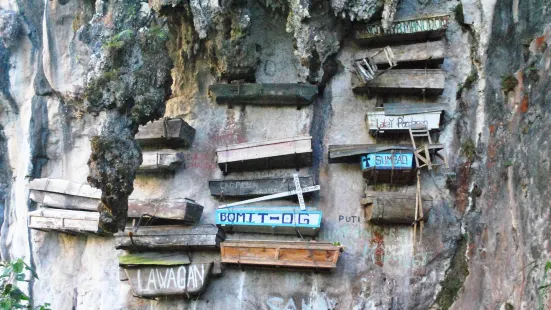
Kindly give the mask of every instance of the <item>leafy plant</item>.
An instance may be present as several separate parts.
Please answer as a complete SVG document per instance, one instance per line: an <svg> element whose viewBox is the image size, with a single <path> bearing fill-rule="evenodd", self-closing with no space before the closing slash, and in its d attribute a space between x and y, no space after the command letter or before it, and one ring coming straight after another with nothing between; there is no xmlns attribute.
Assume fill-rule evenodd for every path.
<svg viewBox="0 0 551 310"><path fill-rule="evenodd" d="M476 154L476 148L474 142L471 138L467 138L462 144L461 148L462 150L463 155L464 155L467 157L468 161L472 162Z"/></svg>
<svg viewBox="0 0 551 310"><path fill-rule="evenodd" d="M538 309L540 310L544 310L544 304L543 300L546 298L548 288L551 287L551 283L546 283L547 277L548 277L548 273L551 269L551 261L547 261L547 262L544 268L544 273L543 278L538 289L538 302L539 306Z"/></svg>
<svg viewBox="0 0 551 310"><path fill-rule="evenodd" d="M0 262L0 309L4 310L19 309L31 309L32 302L31 298L24 293L18 286L18 282L30 282L31 280L38 279L38 276L35 271L20 258L10 262ZM46 303L42 305L35 308L37 309L42 310L50 310L50 304ZM31 277L26 277L28 273Z"/></svg>
<svg viewBox="0 0 551 310"><path fill-rule="evenodd" d="M501 82L502 90L504 90L506 92L512 91L518 84L518 80L512 75L507 76L503 77L502 76Z"/></svg>

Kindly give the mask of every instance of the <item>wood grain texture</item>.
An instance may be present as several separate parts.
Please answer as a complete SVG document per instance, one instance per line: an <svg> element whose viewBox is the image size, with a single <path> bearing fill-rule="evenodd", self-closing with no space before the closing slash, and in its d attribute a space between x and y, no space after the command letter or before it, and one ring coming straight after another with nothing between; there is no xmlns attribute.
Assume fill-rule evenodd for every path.
<svg viewBox="0 0 551 310"><path fill-rule="evenodd" d="M237 197L255 197L279 193L295 189L293 178L289 177L290 178L265 178L241 180L210 180L209 185L210 191L212 196ZM300 177L300 183L302 188L314 185L312 177L309 176L305 177Z"/></svg>
<svg viewBox="0 0 551 310"><path fill-rule="evenodd" d="M372 192L368 191L365 198L362 201L365 207L365 217L373 223L378 224L406 224L410 225L414 223L415 219L415 210L416 202L415 193L408 194L395 192ZM424 215L427 215L432 206L433 198L427 195L422 195Z"/></svg>
<svg viewBox="0 0 551 310"><path fill-rule="evenodd" d="M281 84L215 84L209 86L209 93L215 100L218 104L247 104L251 105L296 106L302 106L311 104L318 95L318 89L316 85L283 83Z"/></svg>
<svg viewBox="0 0 551 310"><path fill-rule="evenodd" d="M415 62L425 62L430 59L431 65L442 64L446 54L446 43L442 40L438 41L427 42L404 45L396 45L391 47L393 53L395 57L394 59L398 64L397 70L399 69L400 63L404 62L408 63ZM371 48L360 51L354 54L354 59L358 60L370 57L375 54L372 59L378 65L389 64L384 52L378 53L382 48Z"/></svg>
<svg viewBox="0 0 551 310"><path fill-rule="evenodd" d="M158 172L165 171L170 172L175 171L178 167L184 163L184 153L180 152L161 152L149 151L147 152L143 152L143 160L142 164L137 171L142 172Z"/></svg>
<svg viewBox="0 0 551 310"><path fill-rule="evenodd" d="M441 95L445 86L445 72L440 69L392 69L380 75L376 78L366 84L362 83L356 74L352 74L352 90L357 93L364 93L415 94L422 94L424 89L426 95Z"/></svg>
<svg viewBox="0 0 551 310"><path fill-rule="evenodd" d="M47 231L55 231L79 233L83 233L104 234L99 227L99 212L93 212L72 210L54 209L45 208L30 212L29 213L29 220L28 224L29 228Z"/></svg>
<svg viewBox="0 0 551 310"><path fill-rule="evenodd" d="M128 205L128 218L138 218L146 214L160 218L178 220L188 223L198 222L203 212L203 206L200 205L192 201L185 199L156 199L152 200L129 200Z"/></svg>
<svg viewBox="0 0 551 310"><path fill-rule="evenodd" d="M162 250L178 249L189 248L216 248L225 238L225 233L220 229L213 225L186 226L174 225L163 225L159 226L141 226L135 232L133 227L127 227L125 232L120 232L115 235L115 249Z"/></svg>
<svg viewBox="0 0 551 310"><path fill-rule="evenodd" d="M173 119L163 119L151 122L139 127L139 131L135 136L136 141L142 146L167 146L172 148L176 148L190 146L192 145L195 135L195 129L182 119L178 118Z"/></svg>

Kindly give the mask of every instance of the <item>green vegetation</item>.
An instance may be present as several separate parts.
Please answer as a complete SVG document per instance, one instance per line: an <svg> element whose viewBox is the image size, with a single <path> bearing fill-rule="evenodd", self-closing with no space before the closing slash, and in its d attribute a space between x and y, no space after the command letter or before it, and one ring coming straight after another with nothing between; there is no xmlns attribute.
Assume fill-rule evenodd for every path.
<svg viewBox="0 0 551 310"><path fill-rule="evenodd" d="M459 23L463 25L464 23L464 18L463 7L462 3L459 3L454 9L453 11L455 16L455 20Z"/></svg>
<svg viewBox="0 0 551 310"><path fill-rule="evenodd" d="M503 165L506 167L512 166L513 165L513 161L512 160L509 160L505 161Z"/></svg>
<svg viewBox="0 0 551 310"><path fill-rule="evenodd" d="M474 84L478 79L478 74L476 70L472 70L468 77L465 80L463 84L458 84L458 89L456 95L456 99L457 99L461 98L462 92L463 90L467 90L472 88Z"/></svg>
<svg viewBox="0 0 551 310"><path fill-rule="evenodd" d="M538 70L535 66L530 66L524 70L524 74L528 79L529 80L533 82L538 82L540 78Z"/></svg>
<svg viewBox="0 0 551 310"><path fill-rule="evenodd" d="M467 157L468 161L472 162L476 154L476 148L474 142L471 138L467 138L462 144L461 146L462 154Z"/></svg>
<svg viewBox="0 0 551 310"><path fill-rule="evenodd" d="M134 36L134 32L131 30L123 30L123 31L112 37L105 43L101 46L105 49L112 50L118 50L123 48L127 42L131 40Z"/></svg>
<svg viewBox="0 0 551 310"><path fill-rule="evenodd" d="M4 310L19 309L32 309L32 299L24 293L18 286L18 282L30 282L31 280L38 279L38 276L34 270L21 259L17 259L10 262L0 262L0 268L2 272L0 276L0 309ZM50 310L50 306L48 303L35 307L35 309L44 310ZM30 273L30 277L27 279L27 273Z"/></svg>
<svg viewBox="0 0 551 310"><path fill-rule="evenodd" d="M547 261L547 262L544 268L544 272L542 280L539 287L538 288L538 310L544 310L545 307L544 302L547 296L547 290L551 287L551 283L547 283L548 274L551 269L551 261Z"/></svg>
<svg viewBox="0 0 551 310"><path fill-rule="evenodd" d="M156 25L149 28L146 34L149 39L152 39L161 41L165 42L164 41L168 40L168 32L161 27L161 26Z"/></svg>
<svg viewBox="0 0 551 310"><path fill-rule="evenodd" d="M507 76L503 77L502 76L501 82L502 90L506 92L506 93L513 90L518 84L518 80L512 75Z"/></svg>
<svg viewBox="0 0 551 310"><path fill-rule="evenodd" d="M469 273L467 261L465 254L467 249L468 239L464 234L459 241L458 247L452 259L450 267L446 273L446 277L440 284L442 288L438 294L436 300L436 302L441 310L447 310L452 306L456 299L460 289L461 289L465 280Z"/></svg>

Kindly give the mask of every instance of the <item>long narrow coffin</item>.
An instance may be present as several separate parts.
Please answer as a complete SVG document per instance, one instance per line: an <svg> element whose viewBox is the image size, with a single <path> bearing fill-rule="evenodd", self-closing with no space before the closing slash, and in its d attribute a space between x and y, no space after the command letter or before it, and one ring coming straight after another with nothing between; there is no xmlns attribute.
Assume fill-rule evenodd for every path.
<svg viewBox="0 0 551 310"><path fill-rule="evenodd" d="M398 63L398 68L401 63L417 63L421 62L424 66L428 60L432 66L443 63L446 53L446 43L441 39L440 41L433 41L404 45L391 46L391 48L394 55L394 61ZM371 57L374 62L378 65L388 65L388 61L384 52L380 52L381 48L371 48L360 51L354 54L354 59L359 60Z"/></svg>
<svg viewBox="0 0 551 310"><path fill-rule="evenodd" d="M311 208L301 211L299 207L252 207L235 207L224 209L218 209L216 212L216 224L227 232L247 232L256 233L287 234L309 236L315 236L319 232L322 216L322 211L316 210Z"/></svg>
<svg viewBox="0 0 551 310"><path fill-rule="evenodd" d="M352 74L352 90L357 93L361 93L376 94L380 93L387 94L415 94L420 95L424 93L427 95L438 95L442 94L445 87L445 72L440 69L393 69L385 72L366 84L361 81L356 74Z"/></svg>
<svg viewBox="0 0 551 310"><path fill-rule="evenodd" d="M175 171L178 167L184 163L184 153L180 152L143 152L143 160L142 165L138 169L139 172L170 172Z"/></svg>
<svg viewBox="0 0 551 310"><path fill-rule="evenodd" d="M213 225L186 226L172 225L164 225L160 226L140 226L135 232L133 227L127 227L125 232L120 232L115 235L115 249L121 249L158 250L163 250L189 248L216 248L225 238L225 233L220 229Z"/></svg>
<svg viewBox="0 0 551 310"><path fill-rule="evenodd" d="M213 180L209 181L209 187L212 196L222 197L255 197L279 193L295 189L294 181L292 177L288 178L266 178L242 180ZM300 183L302 188L314 185L313 178L309 176L305 177L299 177Z"/></svg>
<svg viewBox="0 0 551 310"><path fill-rule="evenodd" d="M191 262L188 255L184 254L166 253L150 253L145 253L131 254L119 257L119 266L123 268L127 278L132 288L134 295L138 297L151 298L176 295L179 296L196 295L202 293L209 283L213 270L214 262Z"/></svg>
<svg viewBox="0 0 551 310"><path fill-rule="evenodd" d="M391 150L380 152L367 154L361 157L361 167L364 178L374 183L385 183L408 184L412 182L415 174L414 155L411 150Z"/></svg>
<svg viewBox="0 0 551 310"><path fill-rule="evenodd" d="M407 194L395 192L372 192L368 191L365 198L361 200L365 208L365 217L373 223L378 224L413 224L415 220L415 215L416 197L414 192ZM422 195L422 203L425 219L428 215L429 211L432 207L432 197L426 195Z"/></svg>
<svg viewBox="0 0 551 310"><path fill-rule="evenodd" d="M45 208L30 212L29 213L28 227L33 229L45 231L53 231L73 233L82 233L101 234L105 233L99 228L99 212L95 212L71 210L54 209Z"/></svg>
<svg viewBox="0 0 551 310"><path fill-rule="evenodd" d="M329 145L329 149L328 153L329 163L361 163L361 157L365 155L365 154L382 152L389 151L409 151L413 152L413 148L412 145L404 144L391 145L377 144L353 144L349 145Z"/></svg>
<svg viewBox="0 0 551 310"><path fill-rule="evenodd" d="M220 147L216 150L218 165L223 172L228 173L236 171L282 168L297 168L311 165L312 148L311 143L312 136L299 136L296 137L238 144Z"/></svg>
<svg viewBox="0 0 551 310"><path fill-rule="evenodd" d="M139 131L135 136L136 141L143 146L166 146L174 148L190 146L194 140L195 134L195 129L182 119L178 118L172 119L164 119L151 122L139 127Z"/></svg>
<svg viewBox="0 0 551 310"><path fill-rule="evenodd" d="M101 197L101 190L94 188L87 184L78 183L60 179L47 179L46 178L33 180L29 183L30 195L30 199L45 206L56 208L79 210L97 211L99 200Z"/></svg>
<svg viewBox="0 0 551 310"><path fill-rule="evenodd" d="M358 26L354 35L354 39L361 44L377 45L384 44L391 44L396 42L415 41L421 41L434 40L443 37L448 25L449 15L436 15L432 16L422 17L411 19L395 20L387 31L384 31L381 23L362 25Z"/></svg>
<svg viewBox="0 0 551 310"><path fill-rule="evenodd" d="M328 242L321 242L299 241L294 242L276 241L238 240L231 240L221 243L221 254L223 263L250 265L293 267L328 269L335 268L342 248L339 246L335 246Z"/></svg>
<svg viewBox="0 0 551 310"><path fill-rule="evenodd" d="M426 126L427 130L440 130L440 120L442 112L445 110L444 106L438 104L434 105L421 105L418 107L412 106L408 108L405 106L400 109L392 109L388 108L386 103L384 108L376 108L375 111L367 113L367 124L370 131L377 131L378 133L393 132L407 132L412 125L422 125Z"/></svg>
<svg viewBox="0 0 551 310"><path fill-rule="evenodd" d="M139 218L145 215L153 216L153 217L166 219L177 220L187 223L193 223L199 221L203 211L203 206L202 206L191 200L187 199L155 199L153 200L129 200L128 205L128 217L133 218Z"/></svg>
<svg viewBox="0 0 551 310"><path fill-rule="evenodd" d="M311 104L318 95L318 89L316 85L300 84L292 84L289 83L285 84L215 84L209 86L210 95L214 98L218 104L231 104L270 105L283 105L302 106Z"/></svg>

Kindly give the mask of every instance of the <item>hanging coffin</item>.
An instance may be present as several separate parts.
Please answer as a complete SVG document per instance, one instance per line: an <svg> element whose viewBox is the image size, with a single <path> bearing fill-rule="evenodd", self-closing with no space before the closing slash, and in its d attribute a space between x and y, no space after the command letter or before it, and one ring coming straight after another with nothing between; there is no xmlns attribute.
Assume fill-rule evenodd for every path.
<svg viewBox="0 0 551 310"><path fill-rule="evenodd" d="M405 224L412 225L415 221L416 193L407 194L395 192L374 192L368 191L365 198L363 198L361 202L365 209L365 218L375 224ZM427 217L429 212L432 207L432 197L426 195L422 195L423 214Z"/></svg>
<svg viewBox="0 0 551 310"><path fill-rule="evenodd" d="M295 187L293 178L289 177L290 178L266 178L242 180L213 180L209 181L209 187L212 196L223 197L254 197L274 194L294 189ZM305 177L299 177L301 186L303 188L314 185L312 177L309 176Z"/></svg>
<svg viewBox="0 0 551 310"><path fill-rule="evenodd" d="M316 85L300 84L292 84L217 84L209 86L209 93L215 99L218 104L230 104L270 105L277 106L281 105L302 106L311 104L318 95L318 89Z"/></svg>
<svg viewBox="0 0 551 310"><path fill-rule="evenodd" d="M244 232L259 233L282 234L289 234L303 236L315 236L319 232L322 216L322 211L309 208L303 211L298 207L252 207L232 207L224 209L218 209L216 212L216 224L227 232Z"/></svg>
<svg viewBox="0 0 551 310"><path fill-rule="evenodd" d="M374 183L385 183L410 184L413 180L415 174L414 165L413 151L399 150L391 150L386 152L372 153L367 154L361 157L361 163L362 173L365 179L373 182Z"/></svg>
<svg viewBox="0 0 551 310"><path fill-rule="evenodd" d="M158 253L150 252L146 253L129 254L119 257L119 266L124 269L124 272L131 286L135 296L145 298L151 298L167 296L179 296L196 295L201 293L205 290L214 271L213 266L216 262L191 262L190 256L185 254L165 253Z"/></svg>
<svg viewBox="0 0 551 310"><path fill-rule="evenodd" d="M443 63L446 53L446 43L441 39L440 41L433 41L404 45L392 46L393 61L399 64L405 63L410 64L415 63L420 64L424 67L427 63L432 66L438 65ZM371 48L360 51L354 54L354 61L360 61L369 57L371 58L376 65L388 65L389 61L386 53L377 53L381 48Z"/></svg>
<svg viewBox="0 0 551 310"><path fill-rule="evenodd" d="M246 265L271 266L305 268L328 269L335 268L342 248L327 242L295 241L269 241L247 240L231 240L221 243L221 254L223 263Z"/></svg>
<svg viewBox="0 0 551 310"><path fill-rule="evenodd" d="M158 218L182 221L186 223L191 223L198 222L203 212L203 207L192 200L186 199L157 199L153 200L129 200L128 205L128 218L139 218L146 215Z"/></svg>
<svg viewBox="0 0 551 310"><path fill-rule="evenodd" d="M184 163L184 153L166 152L167 153L159 152L143 152L143 161L141 166L139 167L138 172L171 172L175 171L178 167Z"/></svg>
<svg viewBox="0 0 551 310"><path fill-rule="evenodd" d="M436 15L434 16L421 17L412 19L396 20L390 25L389 29L384 30L381 23L362 25L357 27L353 38L360 44L379 45L390 44L400 42L416 41L420 42L438 39L444 36L446 30L448 25L449 15Z"/></svg>
<svg viewBox="0 0 551 310"><path fill-rule="evenodd" d="M353 73L352 78L352 90L357 93L378 94L376 93L389 94L436 95L442 94L445 87L445 72L440 69L393 69L387 71L383 74L377 76L377 78L366 83Z"/></svg>
<svg viewBox="0 0 551 310"><path fill-rule="evenodd" d="M151 122L139 127L139 131L135 136L135 140L142 146L165 146L174 148L190 146L194 140L195 134L195 129L186 122L180 118L170 119L167 118Z"/></svg>
<svg viewBox="0 0 551 310"><path fill-rule="evenodd" d="M385 104L384 108L376 108L376 111L367 113L367 123L369 130L377 133L396 132L407 132L411 126L418 125L426 126L427 130L440 130L440 121L441 115L445 108L442 104Z"/></svg>
<svg viewBox="0 0 551 310"><path fill-rule="evenodd" d="M56 209L45 208L30 212L29 213L28 228L45 231L54 231L75 234L105 234L99 227L99 212Z"/></svg>
<svg viewBox="0 0 551 310"><path fill-rule="evenodd" d="M97 211L101 196L101 190L94 188L87 184L78 183L60 179L34 179L29 183L30 195L31 200L48 207L66 209L78 210Z"/></svg>
<svg viewBox="0 0 551 310"><path fill-rule="evenodd" d="M126 232L120 232L115 235L115 249L159 250L172 250L186 248L215 248L219 247L220 242L225 239L225 233L220 229L213 225L186 226L174 225L161 225L157 226L141 226L136 229L130 226L126 228Z"/></svg>
<svg viewBox="0 0 551 310"><path fill-rule="evenodd" d="M311 143L312 136L299 136L296 137L238 144L220 147L216 150L218 166L225 173L229 173L233 171L246 171L263 169L286 168L297 168L311 165L312 148Z"/></svg>

